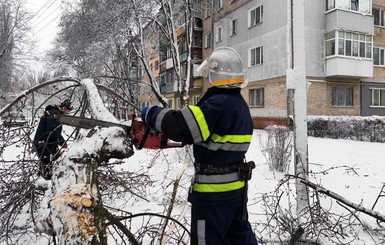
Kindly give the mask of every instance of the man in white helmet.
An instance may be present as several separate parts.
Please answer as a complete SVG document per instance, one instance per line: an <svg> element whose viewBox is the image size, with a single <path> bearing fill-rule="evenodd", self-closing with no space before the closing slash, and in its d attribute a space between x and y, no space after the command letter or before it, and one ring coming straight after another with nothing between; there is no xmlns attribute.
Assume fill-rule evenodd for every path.
<svg viewBox="0 0 385 245"><path fill-rule="evenodd" d="M248 220L247 205L247 182L251 177L252 162L245 162L245 155L252 139L253 125L249 109L240 92L241 88L245 83L241 59L239 55L233 48L221 47L214 50L211 55L198 69L202 76L208 78L212 87L210 87L196 106L187 106L180 110L174 110L155 106L142 108L142 119L149 127L154 128L168 135L170 139L193 145L195 173L188 200L192 203L191 218L191 244L196 245L200 244L211 245L255 245L257 242Z"/></svg>

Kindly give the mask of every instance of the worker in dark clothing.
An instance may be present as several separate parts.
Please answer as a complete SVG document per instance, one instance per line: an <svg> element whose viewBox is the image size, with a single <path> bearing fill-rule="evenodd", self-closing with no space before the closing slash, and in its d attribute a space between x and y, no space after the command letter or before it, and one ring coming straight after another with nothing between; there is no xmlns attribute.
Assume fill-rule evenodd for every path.
<svg viewBox="0 0 385 245"><path fill-rule="evenodd" d="M71 103L69 100L65 100L58 106L48 105L45 109L44 113L39 122L34 138L34 146L36 151L39 158L39 175L45 179L50 180L52 176L52 160L56 159L59 156L57 156L59 148L58 147L59 145L66 149L67 145L62 135L62 127L60 123L56 120L56 116L62 114L68 114L72 109Z"/></svg>
<svg viewBox="0 0 385 245"><path fill-rule="evenodd" d="M195 174L189 195L189 200L192 204L191 223L191 245L256 245L257 241L248 220L247 205L247 182L251 177L251 171L253 167L253 162L246 162L245 155L252 139L253 125L248 106L240 92L241 88L245 83L241 59L238 53L233 48L221 47L214 50L211 55L198 69L202 76L207 77L212 85L203 96L196 106L187 106L180 110L176 110L155 106L143 108L141 116L149 127L154 128L168 136L170 139L188 144L193 144Z"/></svg>

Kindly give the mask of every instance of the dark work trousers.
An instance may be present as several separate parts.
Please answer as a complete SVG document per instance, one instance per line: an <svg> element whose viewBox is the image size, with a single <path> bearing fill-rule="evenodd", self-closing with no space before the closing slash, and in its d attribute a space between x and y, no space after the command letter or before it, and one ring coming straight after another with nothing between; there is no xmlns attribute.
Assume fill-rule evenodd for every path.
<svg viewBox="0 0 385 245"><path fill-rule="evenodd" d="M255 236L247 219L246 220L242 219L243 206L241 198L235 202L234 200L221 202L221 203L213 205L192 205L191 214L191 245L256 245L258 244Z"/></svg>
<svg viewBox="0 0 385 245"><path fill-rule="evenodd" d="M50 178L52 174L52 162L50 162L54 159L50 159L56 154L57 150L57 144L52 145L47 145L43 143L44 144L38 144L35 146L37 155L39 158L39 175Z"/></svg>

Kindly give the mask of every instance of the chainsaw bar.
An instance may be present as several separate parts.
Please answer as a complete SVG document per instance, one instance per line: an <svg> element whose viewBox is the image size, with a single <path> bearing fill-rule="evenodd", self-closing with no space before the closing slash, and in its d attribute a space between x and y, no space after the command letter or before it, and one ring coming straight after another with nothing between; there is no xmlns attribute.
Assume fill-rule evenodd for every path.
<svg viewBox="0 0 385 245"><path fill-rule="evenodd" d="M128 135L132 138L132 142L135 147L139 150L143 148L152 149L159 149L181 147L185 146L180 142L172 142L163 134L155 129L151 129L147 126L142 121L138 121L133 118L131 127L123 124L110 122L96 119L67 115L57 115L56 120L62 124L80 128L91 129L98 126L101 127L119 127L123 128Z"/></svg>
<svg viewBox="0 0 385 245"><path fill-rule="evenodd" d="M80 117L76 116L66 115L57 115L57 119L61 124L88 129L89 129L93 128L97 126L104 127L119 127L123 128L127 133L131 130L131 126L129 126L122 124L105 121L96 119Z"/></svg>

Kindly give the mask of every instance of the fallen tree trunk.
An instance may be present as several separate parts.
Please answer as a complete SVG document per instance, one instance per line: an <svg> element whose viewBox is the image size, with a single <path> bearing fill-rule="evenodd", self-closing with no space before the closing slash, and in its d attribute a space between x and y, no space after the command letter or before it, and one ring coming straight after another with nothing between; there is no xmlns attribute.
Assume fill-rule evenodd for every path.
<svg viewBox="0 0 385 245"><path fill-rule="evenodd" d="M59 244L88 245L107 244L106 234L104 224L105 219L103 206L99 190L98 178L96 171L100 164L107 161L112 158L129 158L133 153L132 146L126 134L122 128L118 127L113 127L109 128L97 128L84 131L84 135L77 141L71 144L68 150L54 163L53 170L52 185L45 193L43 205L40 209L39 222L39 231L49 234L56 235ZM90 107L94 118L117 123L117 119L105 108L95 85L91 79L80 81L87 92Z"/></svg>
<svg viewBox="0 0 385 245"><path fill-rule="evenodd" d="M326 194L328 196L333 198L356 210L364 213L375 218L380 221L385 222L385 216L381 214L380 213L367 208L363 207L348 200L338 194L318 185L307 180L301 180L302 183L319 192L322 193Z"/></svg>

